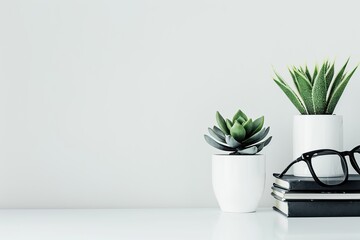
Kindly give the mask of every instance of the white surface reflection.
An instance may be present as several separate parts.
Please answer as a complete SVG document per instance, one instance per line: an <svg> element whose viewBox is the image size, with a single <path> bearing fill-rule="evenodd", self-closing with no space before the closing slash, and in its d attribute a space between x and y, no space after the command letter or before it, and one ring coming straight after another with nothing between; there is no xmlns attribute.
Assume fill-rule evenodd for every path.
<svg viewBox="0 0 360 240"><path fill-rule="evenodd" d="M251 239L255 240L260 239L266 239L263 233L264 232L260 221L260 216L256 213L247 213L243 214L237 213L220 213L217 225L215 227L213 236L213 240L230 240Z"/></svg>
<svg viewBox="0 0 360 240"><path fill-rule="evenodd" d="M107 210L0 210L0 239L9 240L31 239L42 240L84 240L129 240L249 240L284 240L288 239L315 240L360 240L360 218L287 218L269 209L259 210L255 213L244 214L232 213L223 213L218 209L109 209Z"/></svg>
<svg viewBox="0 0 360 240"><path fill-rule="evenodd" d="M354 217L344 217L322 218L287 218L277 213L274 222L274 232L276 239L283 240L295 240L299 239L314 240L359 240L360 238L360 218Z"/></svg>
<svg viewBox="0 0 360 240"><path fill-rule="evenodd" d="M83 210L52 210L0 210L0 240L7 240L70 240L171 240L210 240L211 236L220 212L218 209L129 209Z"/></svg>

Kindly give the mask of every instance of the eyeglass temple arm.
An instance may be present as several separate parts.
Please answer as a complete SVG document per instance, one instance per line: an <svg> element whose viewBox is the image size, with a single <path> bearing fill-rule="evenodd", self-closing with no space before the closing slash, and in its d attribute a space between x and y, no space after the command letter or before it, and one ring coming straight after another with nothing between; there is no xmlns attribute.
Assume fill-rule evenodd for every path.
<svg viewBox="0 0 360 240"><path fill-rule="evenodd" d="M298 158L289 164L282 173L278 176L279 178L283 177L283 174L284 176L286 172L296 163L302 160L303 160L302 156Z"/></svg>

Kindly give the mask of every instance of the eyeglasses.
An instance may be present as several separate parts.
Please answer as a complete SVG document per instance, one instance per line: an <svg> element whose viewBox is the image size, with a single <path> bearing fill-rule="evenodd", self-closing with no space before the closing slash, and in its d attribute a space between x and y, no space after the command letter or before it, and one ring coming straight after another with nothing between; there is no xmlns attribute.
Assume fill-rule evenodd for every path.
<svg viewBox="0 0 360 240"><path fill-rule="evenodd" d="M346 151L340 152L335 150L327 149L316 150L304 153L300 157L295 160L279 175L276 177L280 178L296 163L303 161L306 163L313 178L319 185L324 186L337 186L342 184L346 182L348 178L348 167L345 156L349 156L350 162L352 166L359 175L360 173L360 145L350 151ZM332 177L328 177L329 173L325 173L324 166L330 163L333 167L331 170L331 175Z"/></svg>

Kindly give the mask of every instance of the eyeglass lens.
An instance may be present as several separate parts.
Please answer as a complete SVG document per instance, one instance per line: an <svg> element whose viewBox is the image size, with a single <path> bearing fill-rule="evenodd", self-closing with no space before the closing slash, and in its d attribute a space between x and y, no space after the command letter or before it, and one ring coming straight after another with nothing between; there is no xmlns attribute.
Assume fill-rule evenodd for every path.
<svg viewBox="0 0 360 240"><path fill-rule="evenodd" d="M358 148L358 149L354 151L354 156L355 160L359 167L360 165L360 148Z"/></svg>
<svg viewBox="0 0 360 240"><path fill-rule="evenodd" d="M344 158L340 155L335 153L327 153L323 155L319 154L313 156L311 160L312 167L314 171L316 176L318 177L321 182L327 185L336 185L341 183L345 180L346 176L346 166L345 168L346 163ZM360 154L356 157L358 157L360 164Z"/></svg>

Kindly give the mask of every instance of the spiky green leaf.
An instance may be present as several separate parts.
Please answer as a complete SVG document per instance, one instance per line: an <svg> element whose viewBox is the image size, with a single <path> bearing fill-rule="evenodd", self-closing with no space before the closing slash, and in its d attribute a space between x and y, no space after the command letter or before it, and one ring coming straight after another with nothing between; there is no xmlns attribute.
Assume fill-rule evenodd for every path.
<svg viewBox="0 0 360 240"><path fill-rule="evenodd" d="M328 70L327 69L326 76L326 89L328 90L330 86L332 79L333 79L335 67L333 66L335 65L334 62Z"/></svg>
<svg viewBox="0 0 360 240"><path fill-rule="evenodd" d="M287 84L283 84L282 82L277 79L273 79L275 82L282 90L287 96L294 105L298 110L301 114L307 114L307 110L306 109L299 98L296 94Z"/></svg>
<svg viewBox="0 0 360 240"><path fill-rule="evenodd" d="M277 78L281 83L286 84L283 78L274 70L274 73ZM290 72L290 69L289 70Z"/></svg>
<svg viewBox="0 0 360 240"><path fill-rule="evenodd" d="M350 59L349 57L347 60L332 82L330 88L330 90L328 96L328 101L330 100L335 90L342 81L344 78L344 73L348 63Z"/></svg>
<svg viewBox="0 0 360 240"><path fill-rule="evenodd" d="M296 70L295 69L294 73L296 77L297 85L298 85L299 93L306 107L308 114L314 114L314 107L312 97L312 87L311 83L304 74Z"/></svg>
<svg viewBox="0 0 360 240"><path fill-rule="evenodd" d="M225 134L229 134L230 132L228 128L227 127L226 123L224 119L218 111L216 113L216 120L218 124L218 125L223 132Z"/></svg>
<svg viewBox="0 0 360 240"><path fill-rule="evenodd" d="M325 68L325 72L327 72L327 69L328 71L330 64L329 66L329 61L327 60L324 61Z"/></svg>
<svg viewBox="0 0 360 240"><path fill-rule="evenodd" d="M292 71L290 68L288 69L291 76L294 84L298 92L300 91L299 88L297 80L295 75L293 71L297 70L296 69L294 66ZM288 85L284 82L283 83L284 85Z"/></svg>
<svg viewBox="0 0 360 240"><path fill-rule="evenodd" d="M312 84L313 80L312 81L312 77L307 66L305 68L305 73L307 77L311 84Z"/></svg>
<svg viewBox="0 0 360 240"><path fill-rule="evenodd" d="M326 113L331 114L333 113L338 102L340 98L344 91L344 90L357 68L356 66L355 69L342 80L333 93L330 97L330 98L326 111Z"/></svg>
<svg viewBox="0 0 360 240"><path fill-rule="evenodd" d="M301 65L300 68L296 69L305 75L305 71L303 67Z"/></svg>
<svg viewBox="0 0 360 240"><path fill-rule="evenodd" d="M326 82L326 64L324 63L321 68L314 81L312 92L312 97L314 109L314 114L324 114L326 110L326 104L327 106L326 97L327 93Z"/></svg>
<svg viewBox="0 0 360 240"><path fill-rule="evenodd" d="M314 83L315 78L316 79L318 72L318 65L315 65L312 79Z"/></svg>

